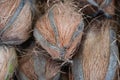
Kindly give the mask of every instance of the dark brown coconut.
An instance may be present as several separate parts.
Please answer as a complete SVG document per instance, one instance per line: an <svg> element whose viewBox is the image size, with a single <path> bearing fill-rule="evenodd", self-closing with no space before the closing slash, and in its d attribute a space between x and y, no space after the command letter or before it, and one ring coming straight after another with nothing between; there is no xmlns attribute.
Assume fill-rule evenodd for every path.
<svg viewBox="0 0 120 80"><path fill-rule="evenodd" d="M46 49L48 53L52 56L53 59L66 59L66 60L71 58L72 57L74 52L79 44L81 40L82 35L84 27L83 19L81 14L78 14L75 10L73 2L71 0L69 1L67 0L62 3L63 2L59 2L59 3L52 6L44 16L40 17L36 24L36 26L34 30L34 35L39 44L45 49Z"/></svg>
<svg viewBox="0 0 120 80"><path fill-rule="evenodd" d="M94 21L90 23L89 28L83 42L82 47L81 47L78 55L74 58L73 65L73 70L74 80L113 80L115 78L117 69L118 67L117 61L118 53L118 47L116 43L116 34L114 30L113 29L112 21L110 20L104 20L104 19L100 21L98 20L94 20Z"/></svg>
<svg viewBox="0 0 120 80"><path fill-rule="evenodd" d="M33 50L33 52L31 48L30 53L29 51L27 55L23 55L23 58L22 56L20 60L19 58L19 64L18 73L17 78L18 76L18 80L58 80L60 76L60 66L61 68L60 64L55 61L51 60L50 57L48 57L42 54L43 53L42 50L40 51Z"/></svg>
<svg viewBox="0 0 120 80"><path fill-rule="evenodd" d="M5 1L0 3L0 35L1 43L10 44L14 44L14 45L23 43L24 41L28 39L30 33L32 16L30 4L28 1L29 0L7 0Z"/></svg>

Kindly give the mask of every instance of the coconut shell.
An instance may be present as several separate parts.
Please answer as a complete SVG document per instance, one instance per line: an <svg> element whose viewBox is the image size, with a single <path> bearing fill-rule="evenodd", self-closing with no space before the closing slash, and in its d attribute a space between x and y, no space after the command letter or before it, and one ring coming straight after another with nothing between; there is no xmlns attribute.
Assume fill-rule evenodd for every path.
<svg viewBox="0 0 120 80"><path fill-rule="evenodd" d="M89 26L89 30L88 28L87 33L84 37L83 44L82 44L80 49L78 53L74 59L73 60L73 70L74 80L113 80L115 78L117 69L118 67L117 60L116 56L118 56L118 47L116 43L116 34L113 28L112 21L110 20L106 20L104 19L100 21L98 20L94 20Z"/></svg>
<svg viewBox="0 0 120 80"><path fill-rule="evenodd" d="M84 25L83 19L81 14L78 14L75 10L73 3L71 0L69 1L67 0L62 3L63 2L60 2L52 6L45 15L39 18L36 23L36 26L34 30L34 36L39 44L46 50L53 59L66 60L71 58L74 54L74 52L79 44L80 44L81 38L83 33Z"/></svg>
<svg viewBox="0 0 120 80"><path fill-rule="evenodd" d="M1 43L6 44L10 44L17 45L22 43L28 39L29 37L31 26L32 19L31 6L30 2L27 0L7 0L5 1L0 3L0 13L1 11L0 16L0 37Z"/></svg>
<svg viewBox="0 0 120 80"><path fill-rule="evenodd" d="M16 53L14 48L5 46L0 46L0 79L3 80L8 80L12 79L13 75L13 73L14 73L17 66L17 58Z"/></svg>
<svg viewBox="0 0 120 80"><path fill-rule="evenodd" d="M40 54L43 52L36 51L32 50L34 51L27 52L30 54L25 55L19 59L19 64L18 73L17 78L18 76L18 80L59 80L60 74L60 64L55 61L51 60L50 57L48 57L44 55Z"/></svg>

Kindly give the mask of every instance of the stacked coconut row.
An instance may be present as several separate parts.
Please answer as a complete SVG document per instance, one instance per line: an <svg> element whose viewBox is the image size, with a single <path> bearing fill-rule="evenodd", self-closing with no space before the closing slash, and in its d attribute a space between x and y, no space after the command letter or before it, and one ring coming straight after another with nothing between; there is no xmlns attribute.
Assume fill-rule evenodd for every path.
<svg viewBox="0 0 120 80"><path fill-rule="evenodd" d="M15 45L19 45L25 41L29 38L29 36L31 29L32 17L31 8L31 4L26 0L0 0L0 79L3 80L8 80L12 79L13 75L14 74L16 69L18 65L18 61L16 52L15 47Z"/></svg>
<svg viewBox="0 0 120 80"><path fill-rule="evenodd" d="M120 1L110 0L96 0L98 1L90 0L51 0L43 1L35 0L37 1L29 0L1 0L0 3L0 60L0 79L3 80L16 80L119 80L119 72L118 70L120 66L119 57L118 47L117 42L117 37L116 33L118 32L118 26L117 21L119 17L115 15L115 10L116 8L115 3Z"/></svg>

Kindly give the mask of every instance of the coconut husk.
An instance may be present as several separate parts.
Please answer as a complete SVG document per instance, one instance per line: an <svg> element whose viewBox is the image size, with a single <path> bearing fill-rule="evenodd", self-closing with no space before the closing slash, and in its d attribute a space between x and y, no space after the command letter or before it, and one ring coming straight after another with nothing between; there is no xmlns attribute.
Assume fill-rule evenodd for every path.
<svg viewBox="0 0 120 80"><path fill-rule="evenodd" d="M55 61L54 61L48 57L42 54L40 54L44 52L33 50L33 49L29 51L28 51L27 55L22 56L19 60L19 61L18 75L17 76L19 80L58 80L60 76L60 64Z"/></svg>
<svg viewBox="0 0 120 80"><path fill-rule="evenodd" d="M3 80L8 80L12 79L14 73L17 66L17 58L16 53L14 48L5 46L0 46L0 79Z"/></svg>
<svg viewBox="0 0 120 80"><path fill-rule="evenodd" d="M71 1L65 0L67 1L57 3L51 7L45 15L41 17L37 20L35 29L34 30L34 36L39 44L48 52L53 59L66 60L71 58L74 54L74 52L79 44L81 40L82 34L83 34L84 24L83 20L82 15L77 13L75 10L73 2L70 0Z"/></svg>
<svg viewBox="0 0 120 80"><path fill-rule="evenodd" d="M33 66L34 63L33 63L31 56L26 56L21 58L21 59L19 60L19 66L20 68L19 69L20 69L19 75L18 73L19 77L21 77L19 78L20 80L24 80L25 79L25 80L29 80L30 79L30 80L37 80L37 75L35 74L35 72L34 72L34 66ZM23 75L25 76L23 77ZM23 78L23 79L22 79ZM25 78L26 78L26 79Z"/></svg>
<svg viewBox="0 0 120 80"><path fill-rule="evenodd" d="M31 31L30 32L31 26L32 16L31 9L31 5L29 1L27 0L5 0L5 1L0 3L0 13L1 11L0 16L0 37L1 43L8 44L12 44L17 45L22 43L27 40Z"/></svg>
<svg viewBox="0 0 120 80"><path fill-rule="evenodd" d="M111 16L115 14L114 12L115 4L115 0L75 0L75 1L80 12L83 12L86 17L88 18L95 17L99 15L103 15L108 18L109 18L113 17Z"/></svg>
<svg viewBox="0 0 120 80"><path fill-rule="evenodd" d="M117 61L118 53L118 47L116 43L116 34L114 29L113 28L114 26L112 20L107 20L103 19L101 20L92 20L94 21L90 23L86 34L83 41L80 49L78 53L74 59L73 62L73 70L74 80L106 80L113 80L115 78L117 69L118 67Z"/></svg>
<svg viewBox="0 0 120 80"><path fill-rule="evenodd" d="M98 8L89 3L87 0L74 0L76 5L78 6L76 6L79 12L81 13L82 12L84 16L90 17L90 19L92 15L93 16L97 13L98 9Z"/></svg>

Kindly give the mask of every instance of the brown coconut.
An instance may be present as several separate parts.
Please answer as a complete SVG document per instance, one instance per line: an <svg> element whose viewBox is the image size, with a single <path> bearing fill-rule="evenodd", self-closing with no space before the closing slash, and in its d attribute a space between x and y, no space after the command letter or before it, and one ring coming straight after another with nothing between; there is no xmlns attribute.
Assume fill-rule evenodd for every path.
<svg viewBox="0 0 120 80"><path fill-rule="evenodd" d="M27 54L22 56L19 60L19 64L18 73L17 78L18 76L18 80L58 80L60 76L60 67L61 67L60 65L62 64L56 63L58 62L51 60L53 59L49 59L51 58L42 54L43 53L42 50L40 51L31 49Z"/></svg>
<svg viewBox="0 0 120 80"><path fill-rule="evenodd" d="M31 26L32 16L31 9L31 5L29 1L27 0L6 0L2 2L0 2L0 37L1 43L8 44L12 44L17 45L22 43L27 40L31 31L30 32Z"/></svg>
<svg viewBox="0 0 120 80"><path fill-rule="evenodd" d="M17 58L16 54L15 49L11 47L1 46L0 47L0 80L8 80L12 79L14 73L17 66Z"/></svg>
<svg viewBox="0 0 120 80"><path fill-rule="evenodd" d="M111 20L107 20L103 19L104 20L95 20L89 24L89 27L85 36L84 37L83 44L82 44L77 56L76 54L76 56L73 61L73 70L74 80L113 80L115 78L117 69L118 67L117 61L118 53L118 47L116 43L116 34L113 28L113 22Z"/></svg>
<svg viewBox="0 0 120 80"><path fill-rule="evenodd" d="M37 20L35 29L34 30L34 36L39 44L47 51L50 55L54 59L66 60L71 58L74 54L74 52L79 44L81 40L82 34L83 34L84 24L83 19L81 14L78 14L73 6L75 6L71 0L65 0L67 1L57 3L51 7L45 15L41 17Z"/></svg>

